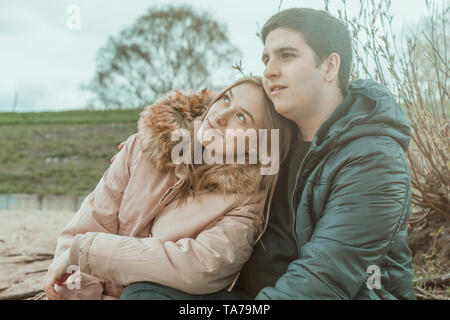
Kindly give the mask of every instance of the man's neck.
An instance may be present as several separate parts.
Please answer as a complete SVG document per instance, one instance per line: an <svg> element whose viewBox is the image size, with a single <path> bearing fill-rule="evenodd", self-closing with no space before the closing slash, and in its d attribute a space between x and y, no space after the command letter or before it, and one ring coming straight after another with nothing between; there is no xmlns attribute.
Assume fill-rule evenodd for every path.
<svg viewBox="0 0 450 320"><path fill-rule="evenodd" d="M314 113L309 117L298 120L296 123L300 131L302 136L302 140L310 142L313 140L316 133L324 122L329 119L334 112L339 106L343 102L344 98L341 93L338 91L334 93L329 95L324 95L320 101L316 104L313 109Z"/></svg>

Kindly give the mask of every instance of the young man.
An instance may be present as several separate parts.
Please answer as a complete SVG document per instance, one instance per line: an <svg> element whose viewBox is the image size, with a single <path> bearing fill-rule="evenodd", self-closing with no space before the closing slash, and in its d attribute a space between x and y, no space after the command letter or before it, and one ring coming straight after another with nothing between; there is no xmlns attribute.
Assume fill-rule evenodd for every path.
<svg viewBox="0 0 450 320"><path fill-rule="evenodd" d="M263 247L259 242L250 259L244 267L233 291L201 296L191 296L173 289L150 283L130 284L121 296L125 299L231 299L245 296L258 299L414 299L412 254L408 247L407 222L411 209L410 173L405 153L409 145L410 129L404 114L387 89L372 81L355 81L349 84L352 59L351 38L345 25L325 12L311 9L297 8L279 12L267 21L262 30L262 39L265 46L262 58L265 65L264 87L279 113L297 124L299 135L293 145L289 161L281 168L282 172L272 204L268 227L262 238Z"/></svg>
<svg viewBox="0 0 450 320"><path fill-rule="evenodd" d="M262 58L265 65L264 86L277 111L297 124L302 136L293 148L286 178L279 186L280 191L271 212L269 226L262 238L266 251L259 245L242 271L238 288L256 299L414 299L412 254L408 247L407 222L411 209L410 173L405 153L409 145L410 129L404 114L388 90L372 81L356 81L348 85L352 59L351 38L345 25L325 12L309 9L289 9L276 14L263 26L262 37L265 46Z"/></svg>

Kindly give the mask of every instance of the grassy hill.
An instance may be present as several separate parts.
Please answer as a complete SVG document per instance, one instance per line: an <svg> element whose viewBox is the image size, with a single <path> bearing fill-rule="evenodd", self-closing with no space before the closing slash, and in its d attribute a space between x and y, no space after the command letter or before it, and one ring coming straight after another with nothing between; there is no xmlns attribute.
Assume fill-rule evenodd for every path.
<svg viewBox="0 0 450 320"><path fill-rule="evenodd" d="M77 111L30 113L0 113L0 194L20 193L66 195L86 195L93 189L110 163L110 159L117 151L118 144L137 131L137 121L141 109L131 109L129 110L92 111L83 110Z"/></svg>

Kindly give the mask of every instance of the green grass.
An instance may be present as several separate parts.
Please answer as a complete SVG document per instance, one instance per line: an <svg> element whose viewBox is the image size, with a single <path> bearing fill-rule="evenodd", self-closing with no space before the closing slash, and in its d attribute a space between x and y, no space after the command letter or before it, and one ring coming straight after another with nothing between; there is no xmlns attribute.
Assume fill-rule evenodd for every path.
<svg viewBox="0 0 450 320"><path fill-rule="evenodd" d="M58 112L19 113L0 113L0 125L22 125L37 124L41 125L56 124L92 124L117 122L121 123L128 122L135 122L142 110L140 109L129 109L125 110L106 110L102 111L86 110L82 110Z"/></svg>
<svg viewBox="0 0 450 320"><path fill-rule="evenodd" d="M46 112L40 113L0 113L0 194L24 193L45 195L49 194L60 195L85 195L93 190L110 163L110 159L117 151L117 145L136 132L140 108L130 110Z"/></svg>

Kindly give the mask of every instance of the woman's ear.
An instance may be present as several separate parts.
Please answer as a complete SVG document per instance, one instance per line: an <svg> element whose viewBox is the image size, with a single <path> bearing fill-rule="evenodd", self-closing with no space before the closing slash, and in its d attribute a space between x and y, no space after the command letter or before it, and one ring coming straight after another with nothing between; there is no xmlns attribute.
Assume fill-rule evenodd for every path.
<svg viewBox="0 0 450 320"><path fill-rule="evenodd" d="M327 58L326 65L326 70L324 76L324 80L327 82L331 83L337 80L340 66L340 57L337 53L333 53Z"/></svg>

